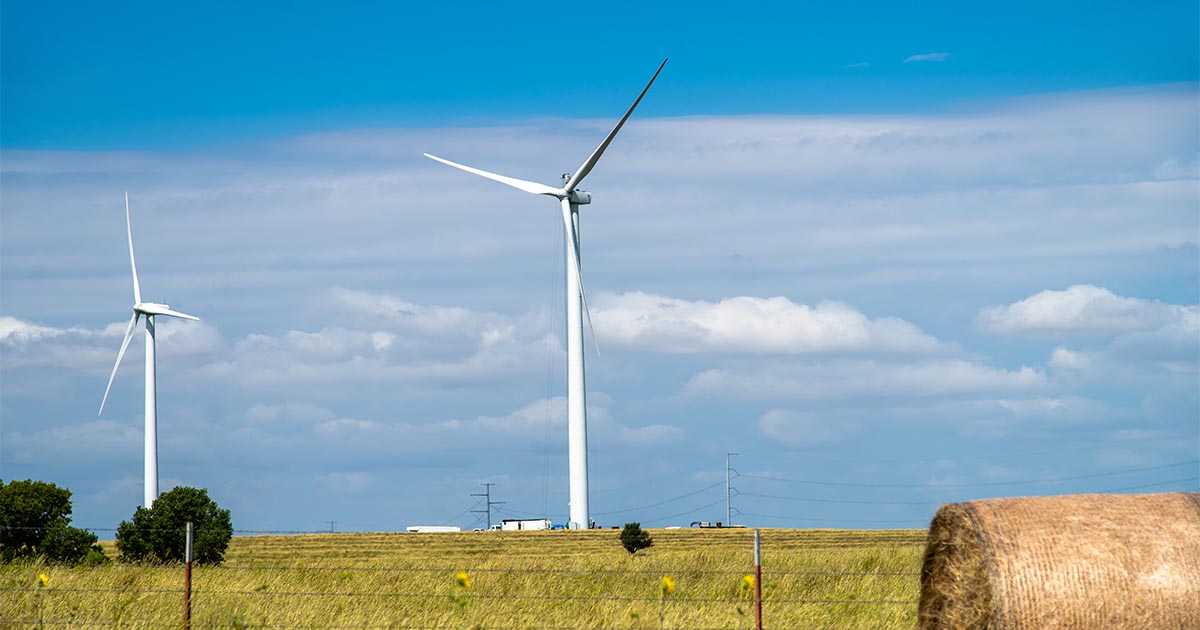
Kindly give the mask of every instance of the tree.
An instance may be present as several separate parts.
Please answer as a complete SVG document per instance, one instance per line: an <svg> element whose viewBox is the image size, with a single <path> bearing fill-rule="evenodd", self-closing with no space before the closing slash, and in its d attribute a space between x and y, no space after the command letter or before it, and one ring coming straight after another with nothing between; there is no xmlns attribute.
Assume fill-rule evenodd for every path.
<svg viewBox="0 0 1200 630"><path fill-rule="evenodd" d="M29 480L5 483L0 479L0 557L7 561L20 557L42 556L50 562L76 563L86 561L93 564L107 561L94 534L69 525L71 511L70 490L51 483Z"/></svg>
<svg viewBox="0 0 1200 630"><path fill-rule="evenodd" d="M118 526L116 542L122 561L168 563L185 561L186 523L192 521L195 529L194 560L204 564L219 564L232 536L231 511L220 508L207 494L207 490L179 486L159 496L151 508L138 507L131 521L124 521Z"/></svg>
<svg viewBox="0 0 1200 630"><path fill-rule="evenodd" d="M97 536L91 532L64 524L60 523L49 528L39 547L40 555L44 556L48 561L75 564L99 565L110 562L97 541Z"/></svg>
<svg viewBox="0 0 1200 630"><path fill-rule="evenodd" d="M633 554L639 550L652 546L653 542L650 534L641 528L639 522L633 522L625 524L620 536L620 540L622 545L628 553Z"/></svg>

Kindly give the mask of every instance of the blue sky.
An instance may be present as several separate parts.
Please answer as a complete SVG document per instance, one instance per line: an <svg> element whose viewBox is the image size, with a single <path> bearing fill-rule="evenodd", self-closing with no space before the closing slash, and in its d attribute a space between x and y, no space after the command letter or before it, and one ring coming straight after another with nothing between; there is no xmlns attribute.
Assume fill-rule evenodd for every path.
<svg viewBox="0 0 1200 630"><path fill-rule="evenodd" d="M475 524L470 495L489 480L511 516L566 514L561 238L553 205L424 160L422 152L549 184L589 154L666 55L665 72L585 185L596 197L583 218L584 269L603 357L588 356L593 513L605 526L635 519L657 526L723 518L723 453L736 450L739 521L762 526L923 527L940 501L1023 494L1200 488L1200 207L1198 203L1198 13L1194 2L1135 7L1115 3L771 5L699 9L693 4L609 4L568 15L561 5L527 3L508 13L457 6L261 4L235 11L195 6L5 3L0 21L0 478L46 478L74 490L77 525L112 528L141 502L141 353L133 344L102 419L95 414L130 308L122 197L129 190L144 296L203 317L201 324L159 324L160 472L164 483L208 487L242 528L304 530L338 519L341 529L386 530L417 523Z"/></svg>

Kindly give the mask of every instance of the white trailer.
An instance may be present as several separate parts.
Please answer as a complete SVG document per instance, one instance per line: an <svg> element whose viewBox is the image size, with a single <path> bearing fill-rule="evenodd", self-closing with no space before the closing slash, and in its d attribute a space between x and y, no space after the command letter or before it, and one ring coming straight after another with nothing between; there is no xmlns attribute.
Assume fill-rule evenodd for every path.
<svg viewBox="0 0 1200 630"><path fill-rule="evenodd" d="M449 533L460 532L461 528L457 526L444 526L422 525L415 526L408 526L405 530L409 533Z"/></svg>
<svg viewBox="0 0 1200 630"><path fill-rule="evenodd" d="M552 523L550 519L504 519L501 524L501 529L505 531L522 531L545 530L551 529Z"/></svg>

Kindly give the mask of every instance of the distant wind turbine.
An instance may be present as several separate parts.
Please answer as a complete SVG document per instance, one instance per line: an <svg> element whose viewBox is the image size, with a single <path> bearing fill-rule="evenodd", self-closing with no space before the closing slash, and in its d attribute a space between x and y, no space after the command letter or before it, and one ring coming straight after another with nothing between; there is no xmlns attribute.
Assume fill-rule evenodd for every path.
<svg viewBox="0 0 1200 630"><path fill-rule="evenodd" d="M99 414L102 414L110 389L122 359L131 340L140 317L144 315L146 328L145 373L145 428L144 507L151 508L158 495L156 397L155 344L155 315L163 315L197 321L198 317L171 310L168 305L142 301L134 254L128 196L126 192L125 199L128 237L133 283L134 298L133 313L101 403Z"/></svg>
<svg viewBox="0 0 1200 630"><path fill-rule="evenodd" d="M648 83L628 110L603 141L582 164L574 174L566 173L562 176L563 185L558 188L496 174L460 164L425 153L426 157L442 163L507 185L529 193L555 197L560 200L566 245L566 318L568 358L568 395L569 527L573 529L589 528L587 443L583 338L581 310L585 316L595 345L596 339L587 303L581 272L579 245L580 222L579 217L579 206L592 203L590 194L577 188L594 167L604 152L650 88L667 61L665 58Z"/></svg>

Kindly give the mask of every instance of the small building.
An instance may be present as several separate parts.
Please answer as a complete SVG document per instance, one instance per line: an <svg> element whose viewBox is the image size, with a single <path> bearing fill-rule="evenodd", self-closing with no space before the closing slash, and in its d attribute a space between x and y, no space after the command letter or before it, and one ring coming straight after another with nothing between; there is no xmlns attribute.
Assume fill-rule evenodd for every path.
<svg viewBox="0 0 1200 630"><path fill-rule="evenodd" d="M504 519L501 524L501 529L505 531L521 531L548 530L552 528L552 523L550 519Z"/></svg>

